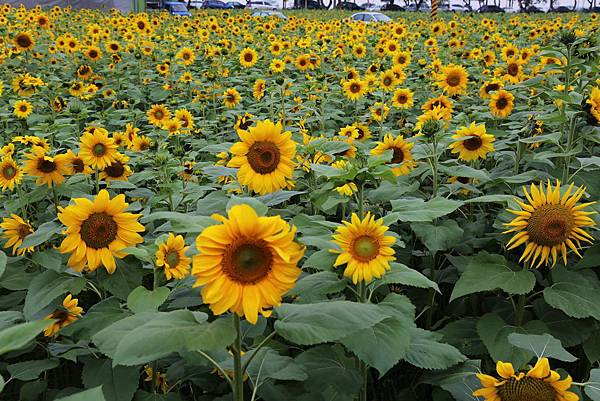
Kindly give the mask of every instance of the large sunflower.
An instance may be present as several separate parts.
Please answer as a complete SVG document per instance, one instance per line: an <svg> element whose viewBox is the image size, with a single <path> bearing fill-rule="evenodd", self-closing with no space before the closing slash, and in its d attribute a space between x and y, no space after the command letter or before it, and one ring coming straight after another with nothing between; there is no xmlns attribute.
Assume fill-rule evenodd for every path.
<svg viewBox="0 0 600 401"><path fill-rule="evenodd" d="M369 212L361 222L357 214L353 213L351 222L343 221L343 226L338 227L333 237L335 243L340 247L341 251L336 249L331 252L340 253L333 266L347 264L344 275L352 278L353 283L364 281L368 283L374 278L381 278L386 270L390 270L390 262L395 260L395 252L391 247L395 242L395 237L385 235L389 227L383 225L382 219L376 220Z"/></svg>
<svg viewBox="0 0 600 401"><path fill-rule="evenodd" d="M458 129L455 134L451 137L457 141L450 144L449 147L452 153L459 153L459 159L466 161L476 160L480 158L485 159L488 153L494 150L493 142L495 141L495 137L491 134L487 134L485 124L476 125L473 121L469 126L464 126Z"/></svg>
<svg viewBox="0 0 600 401"><path fill-rule="evenodd" d="M400 165L392 168L392 171L396 176L405 175L415 168L416 164L413 159L411 150L415 144L405 140L401 135L394 138L391 134L386 134L382 142L377 142L377 146L371 150L371 154L376 155L380 155L389 150L393 150L393 155L389 164Z"/></svg>
<svg viewBox="0 0 600 401"><path fill-rule="evenodd" d="M83 315L83 308L78 306L78 299L72 297L69 293L63 300L61 309L57 309L44 318L47 320L55 320L44 330L44 336L51 337L58 333L59 330L77 320L82 313Z"/></svg>
<svg viewBox="0 0 600 401"><path fill-rule="evenodd" d="M237 178L242 185L247 185L254 191L262 195L273 192L287 187L289 181L292 177L294 169L294 159L296 152L296 144L291 138L291 132L287 131L283 132L281 123L274 124L269 120L259 121L247 130L238 130L238 134L242 141L234 144L229 151L234 155L227 165L229 167L239 168Z"/></svg>
<svg viewBox="0 0 600 401"><path fill-rule="evenodd" d="M491 114L500 117L505 117L511 114L514 106L514 96L509 92L503 89L501 89L491 94L489 105Z"/></svg>
<svg viewBox="0 0 600 401"><path fill-rule="evenodd" d="M20 32L15 36L13 41L17 51L21 52L28 51L34 48L35 42L30 32L23 31L25 32Z"/></svg>
<svg viewBox="0 0 600 401"><path fill-rule="evenodd" d="M447 66L442 67L436 83L442 89L449 95L452 96L465 93L467 88L468 80L468 74L465 68L459 65L452 64Z"/></svg>
<svg viewBox="0 0 600 401"><path fill-rule="evenodd" d="M110 138L107 130L100 128L94 128L83 134L80 139L80 146L79 157L83 160L85 164L93 168L102 170L113 163L115 161L118 154L117 146L112 138Z"/></svg>
<svg viewBox="0 0 600 401"><path fill-rule="evenodd" d="M592 243L593 237L582 228L597 225L589 216L595 213L583 210L596 202L577 204L585 192L585 187L580 187L572 194L574 184L571 184L562 196L559 180L553 188L549 180L545 192L542 182L537 186L531 183L530 194L524 186L523 190L528 203L515 199L522 210L507 210L518 216L505 226L512 227L503 233L516 233L507 244L510 250L526 243L526 247L519 261L529 262L532 267L538 258L537 268L543 263L548 264L549 257L552 256L552 267L557 263L559 251L566 267L567 263L567 247L571 249L580 257L581 241Z"/></svg>
<svg viewBox="0 0 600 401"><path fill-rule="evenodd" d="M34 232L34 231L31 225L20 217L12 213L10 217L4 218L0 224L0 226L3 230L2 235L8 241L4 244L4 248L8 248L12 246L12 255L23 255L24 253L33 251L34 247L19 249L19 248L26 237Z"/></svg>
<svg viewBox="0 0 600 401"><path fill-rule="evenodd" d="M191 259L185 255L190 246L185 246L184 238L180 235L175 236L173 233L169 233L167 240L161 244L155 254L156 258L156 265L160 267L164 268L165 277L170 280L174 278L179 280L185 278L189 273Z"/></svg>
<svg viewBox="0 0 600 401"><path fill-rule="evenodd" d="M4 190L8 189L13 190L15 186L21 182L23 175L23 171L18 165L12 158L13 157L7 156L9 157L3 157L0 161L0 188Z"/></svg>
<svg viewBox="0 0 600 401"><path fill-rule="evenodd" d="M267 317L271 315L271 308L280 304L283 295L293 287L301 272L297 265L304 253L303 247L294 241L296 230L278 216L270 217L259 217L249 205L235 205L228 211L228 217L217 215L212 216L223 224L209 226L197 237L196 244L199 254L193 257L192 275L196 278L195 286L203 286L202 293L203 300L210 305L211 310L218 315L229 310L241 316L245 316L250 323L255 324L259 313Z"/></svg>
<svg viewBox="0 0 600 401"><path fill-rule="evenodd" d="M170 111L163 105L153 104L150 110L148 110L146 114L147 114L148 120L151 124L158 127L162 127L165 121L169 119L171 115Z"/></svg>
<svg viewBox="0 0 600 401"><path fill-rule="evenodd" d="M241 52L239 56L239 61L242 66L246 68L252 67L252 66L256 64L258 57L257 58L257 53L254 49L250 48L244 48Z"/></svg>
<svg viewBox="0 0 600 401"><path fill-rule="evenodd" d="M59 249L60 253L72 253L68 261L68 266L80 272L87 266L90 272L103 265L111 275L116 270L115 257L122 258L127 254L122 250L143 242L142 238L138 233L144 231L144 227L137 221L140 215L124 212L128 205L125 201L125 196L121 194L111 199L107 190L101 190L93 202L86 198L75 198L73 204L61 209L58 218L67 228L65 232L67 236L62 242Z"/></svg>
<svg viewBox="0 0 600 401"><path fill-rule="evenodd" d="M483 387L472 394L476 396L484 397L485 401L578 401L579 397L575 393L568 391L573 381L569 375L562 381L559 373L550 369L548 358L541 358L532 369L530 369L527 373L523 372L516 373L511 363L497 362L496 370L500 378L483 374L477 374L477 377L480 381Z"/></svg>
<svg viewBox="0 0 600 401"><path fill-rule="evenodd" d="M66 161L65 155L58 155L54 157L47 156L44 149L38 146L34 146L32 149L32 153L26 154L27 160L23 169L25 173L31 176L37 177L36 184L41 185L45 184L51 187L51 186L61 184L64 180L64 175L68 174L69 170Z"/></svg>

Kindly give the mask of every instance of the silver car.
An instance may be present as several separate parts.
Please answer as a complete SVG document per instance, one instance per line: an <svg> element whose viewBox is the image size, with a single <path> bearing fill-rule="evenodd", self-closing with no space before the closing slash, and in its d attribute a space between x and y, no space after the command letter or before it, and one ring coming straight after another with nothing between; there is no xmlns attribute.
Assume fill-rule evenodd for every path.
<svg viewBox="0 0 600 401"><path fill-rule="evenodd" d="M384 14L376 12L361 12L352 14L351 19L355 21L361 21L367 23L376 23L381 22L386 23L391 21L391 18Z"/></svg>

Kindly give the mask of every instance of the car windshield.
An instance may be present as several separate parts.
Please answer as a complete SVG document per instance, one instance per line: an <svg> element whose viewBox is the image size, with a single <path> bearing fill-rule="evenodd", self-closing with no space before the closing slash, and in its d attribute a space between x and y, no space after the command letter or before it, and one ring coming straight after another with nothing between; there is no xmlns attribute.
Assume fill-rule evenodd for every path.
<svg viewBox="0 0 600 401"><path fill-rule="evenodd" d="M187 11L187 8L182 4L171 4L170 7L172 11Z"/></svg>
<svg viewBox="0 0 600 401"><path fill-rule="evenodd" d="M389 22L391 19L387 16L383 14L374 14L375 19L380 22Z"/></svg>

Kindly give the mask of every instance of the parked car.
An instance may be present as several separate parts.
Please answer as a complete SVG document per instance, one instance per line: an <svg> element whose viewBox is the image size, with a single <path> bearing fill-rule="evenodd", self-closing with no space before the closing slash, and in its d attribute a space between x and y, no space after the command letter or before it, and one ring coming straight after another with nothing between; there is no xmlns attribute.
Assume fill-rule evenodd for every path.
<svg viewBox="0 0 600 401"><path fill-rule="evenodd" d="M505 13L505 10L502 8L498 6L494 5L484 5L480 7L478 11L480 13Z"/></svg>
<svg viewBox="0 0 600 401"><path fill-rule="evenodd" d="M396 4L387 3L379 10L384 11L404 11L406 10L402 7Z"/></svg>
<svg viewBox="0 0 600 401"><path fill-rule="evenodd" d="M233 6L220 0L205 0L202 4L201 8L206 9L231 9L234 7Z"/></svg>
<svg viewBox="0 0 600 401"><path fill-rule="evenodd" d="M287 19L287 16L282 13L278 11L268 10L259 10L261 11L256 11L252 13L252 16L257 17L267 18L274 17L282 19Z"/></svg>
<svg viewBox="0 0 600 401"><path fill-rule="evenodd" d="M529 13L541 13L545 12L541 9L535 6L532 5L528 7L524 10L524 12Z"/></svg>
<svg viewBox="0 0 600 401"><path fill-rule="evenodd" d="M165 2L164 4L164 8L169 11L170 14L172 15L187 16L191 16L191 14L184 3L180 2Z"/></svg>
<svg viewBox="0 0 600 401"><path fill-rule="evenodd" d="M381 10L382 7L383 6L372 3L364 3L360 6L365 10L368 11L377 11Z"/></svg>
<svg viewBox="0 0 600 401"><path fill-rule="evenodd" d="M352 15L351 18L355 21L362 21L366 23L370 23L387 22L391 21L391 18L384 14L377 12L360 12Z"/></svg>
<svg viewBox="0 0 600 401"><path fill-rule="evenodd" d="M586 12L595 13L600 13L600 6L594 6L596 7L588 8L587 8L582 11Z"/></svg>
<svg viewBox="0 0 600 401"><path fill-rule="evenodd" d="M348 1L342 1L337 4L335 8L338 9L348 10L357 11L364 10L362 7L355 3Z"/></svg>
<svg viewBox="0 0 600 401"><path fill-rule="evenodd" d="M273 0L248 0L246 7L248 9L252 9L273 10L278 8L278 7L277 3Z"/></svg>
<svg viewBox="0 0 600 401"><path fill-rule="evenodd" d="M235 1L229 1L228 4L232 5L234 9L242 9L246 7L246 5L242 3Z"/></svg>
<svg viewBox="0 0 600 401"><path fill-rule="evenodd" d="M445 4L440 5L439 9L440 11L451 12L472 12L472 9L462 4L443 3Z"/></svg>
<svg viewBox="0 0 600 401"><path fill-rule="evenodd" d="M574 11L570 8L565 6L559 6L559 7L552 9L554 10L550 10L547 12L564 13L568 13Z"/></svg>
<svg viewBox="0 0 600 401"><path fill-rule="evenodd" d="M299 0L293 8L296 9L327 9L327 7L318 1L314 0Z"/></svg>
<svg viewBox="0 0 600 401"><path fill-rule="evenodd" d="M431 11L431 9L427 3L423 2L417 11L417 4L415 3L413 3L405 7L405 11L415 12L419 11L422 12L426 12Z"/></svg>

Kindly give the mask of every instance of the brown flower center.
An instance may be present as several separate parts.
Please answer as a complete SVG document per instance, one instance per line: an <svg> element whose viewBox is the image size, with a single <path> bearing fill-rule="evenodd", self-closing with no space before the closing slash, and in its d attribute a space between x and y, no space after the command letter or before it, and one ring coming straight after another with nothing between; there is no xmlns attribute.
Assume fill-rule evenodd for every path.
<svg viewBox="0 0 600 401"><path fill-rule="evenodd" d="M502 97L498 99L496 103L496 108L500 110L501 110L505 109L508 105L508 100L504 97Z"/></svg>
<svg viewBox="0 0 600 401"><path fill-rule="evenodd" d="M248 52L244 54L244 61L248 63L253 61L253 54Z"/></svg>
<svg viewBox="0 0 600 401"><path fill-rule="evenodd" d="M19 46L23 48L27 48L31 46L32 44L31 38L27 35L23 34L17 36L16 41Z"/></svg>
<svg viewBox="0 0 600 401"><path fill-rule="evenodd" d="M507 71L508 69L508 74L512 76L517 76L519 71L519 65L515 63L510 63L508 66Z"/></svg>
<svg viewBox="0 0 600 401"><path fill-rule="evenodd" d="M494 83L487 85L485 90L487 94L488 93L493 91L497 91L499 88L499 84L495 83Z"/></svg>
<svg viewBox="0 0 600 401"><path fill-rule="evenodd" d="M407 96L404 94L400 94L397 98L397 102L401 104L403 104L407 102Z"/></svg>
<svg viewBox="0 0 600 401"><path fill-rule="evenodd" d="M98 56L98 52L94 49L93 49L88 52L88 56L93 59L97 58Z"/></svg>
<svg viewBox="0 0 600 401"><path fill-rule="evenodd" d="M244 238L239 240L226 250L223 259L222 263L224 271L232 280L242 283L254 283L261 280L270 272L273 261L273 255L267 244L264 240L256 241Z"/></svg>
<svg viewBox="0 0 600 401"><path fill-rule="evenodd" d="M268 174L276 170L280 161L280 152L278 148L274 143L265 141L260 141L254 143L250 148L247 154L247 158L250 165L255 172L262 174Z"/></svg>
<svg viewBox="0 0 600 401"><path fill-rule="evenodd" d="M374 259L378 254L380 247L378 242L373 238L367 235L363 235L355 239L351 247L353 256L355 258L362 262L368 262Z"/></svg>
<svg viewBox="0 0 600 401"><path fill-rule="evenodd" d="M13 167L15 166L8 165L10 166L6 166L2 169L2 173L3 177L7 180L10 180L16 176L17 172L17 170Z"/></svg>
<svg viewBox="0 0 600 401"><path fill-rule="evenodd" d="M72 167L74 172L77 173L82 173L85 169L85 165L82 159L78 158L77 158L72 161Z"/></svg>
<svg viewBox="0 0 600 401"><path fill-rule="evenodd" d="M457 177L457 181L463 184L468 184L470 180L470 178L468 177Z"/></svg>
<svg viewBox="0 0 600 401"><path fill-rule="evenodd" d="M243 130L247 130L252 124L253 123L251 119L247 117L242 117L240 121L239 128L239 129Z"/></svg>
<svg viewBox="0 0 600 401"><path fill-rule="evenodd" d="M170 268L175 268L178 264L180 260L180 258L178 252L174 250L170 250L165 256L165 260L167 264Z"/></svg>
<svg viewBox="0 0 600 401"><path fill-rule="evenodd" d="M391 77L385 77L383 80L384 87L385 86L390 86L392 84L392 80Z"/></svg>
<svg viewBox="0 0 600 401"><path fill-rule="evenodd" d="M574 218L571 211L563 205L545 205L538 208L534 211L529 219L527 230L530 240L537 244L545 246L552 246L560 244L569 238L573 227L575 226Z"/></svg>
<svg viewBox="0 0 600 401"><path fill-rule="evenodd" d="M34 232L28 224L20 224L17 228L17 232L19 236L20 239L23 239L32 233Z"/></svg>
<svg viewBox="0 0 600 401"><path fill-rule="evenodd" d="M355 94L360 92L361 87L360 86L358 83L352 83L350 86L350 92Z"/></svg>
<svg viewBox="0 0 600 401"><path fill-rule="evenodd" d="M88 247L95 249L107 248L110 243L114 241L117 237L118 226L111 216L103 212L91 214L81 225L80 234L82 239Z"/></svg>
<svg viewBox="0 0 600 401"><path fill-rule="evenodd" d="M104 169L104 171L108 176L112 178L116 178L120 177L124 174L125 170L125 167L122 162L116 161L109 166Z"/></svg>
<svg viewBox="0 0 600 401"><path fill-rule="evenodd" d="M467 150L472 151L479 149L483 143L481 138L477 136L472 136L467 139L463 141L463 145Z"/></svg>
<svg viewBox="0 0 600 401"><path fill-rule="evenodd" d="M403 162L405 157L402 149L397 147L393 147L392 149L393 151L393 158L392 156L391 163L394 164L398 164Z"/></svg>
<svg viewBox="0 0 600 401"><path fill-rule="evenodd" d="M158 120L162 120L164 117L164 112L163 114L162 110L159 109L154 112L154 118Z"/></svg>
<svg viewBox="0 0 600 401"><path fill-rule="evenodd" d="M461 79L459 75L455 73L451 73L453 74L449 74L446 79L446 83L451 87L454 87L459 85L461 81Z"/></svg>
<svg viewBox="0 0 600 401"><path fill-rule="evenodd" d="M502 401L554 401L556 398L556 393L553 387L548 383L540 379L525 377L520 380L513 378L509 379L506 383L498 388L498 393Z"/></svg>
<svg viewBox="0 0 600 401"><path fill-rule="evenodd" d="M68 311L64 310L56 310L51 314L50 318L52 319L59 320L56 323L60 324L65 322L70 317L70 313Z"/></svg>
<svg viewBox="0 0 600 401"><path fill-rule="evenodd" d="M56 164L53 161L47 160L43 158L38 161L38 170L44 173L48 174L54 172L57 168Z"/></svg>
<svg viewBox="0 0 600 401"><path fill-rule="evenodd" d="M97 143L92 149L94 156L99 157L105 156L107 149L105 145L101 143Z"/></svg>

